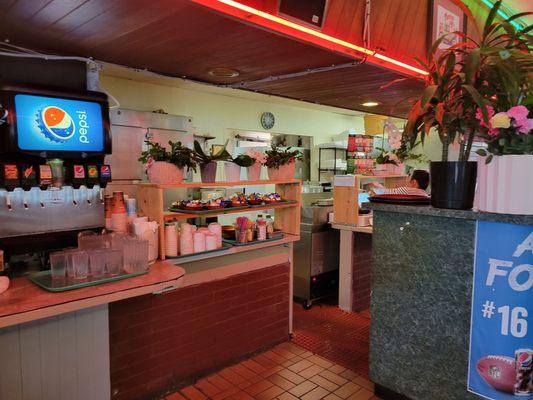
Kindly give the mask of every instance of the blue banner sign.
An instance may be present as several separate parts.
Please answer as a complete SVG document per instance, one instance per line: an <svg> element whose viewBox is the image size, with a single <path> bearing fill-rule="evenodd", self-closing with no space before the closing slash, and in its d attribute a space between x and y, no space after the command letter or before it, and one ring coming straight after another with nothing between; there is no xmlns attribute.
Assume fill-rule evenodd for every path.
<svg viewBox="0 0 533 400"><path fill-rule="evenodd" d="M530 314L533 310L533 226L479 221L477 227L476 247L471 317L471 328L468 382L468 390L484 398L498 400L522 400L533 399L533 320Z"/></svg>
<svg viewBox="0 0 533 400"><path fill-rule="evenodd" d="M15 107L17 128L18 146L21 150L34 151L69 151L102 152L104 148L104 131L101 105L95 102L66 99L23 94L16 94L15 99Z"/></svg>

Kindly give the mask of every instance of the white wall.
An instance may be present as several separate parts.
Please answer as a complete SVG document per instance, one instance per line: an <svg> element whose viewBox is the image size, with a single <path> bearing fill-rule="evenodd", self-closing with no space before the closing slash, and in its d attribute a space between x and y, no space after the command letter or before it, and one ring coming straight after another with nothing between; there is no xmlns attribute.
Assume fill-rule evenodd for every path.
<svg viewBox="0 0 533 400"><path fill-rule="evenodd" d="M266 95L210 86L177 79L151 77L130 71L113 69L105 71L101 77L101 87L113 95L120 103L120 107L144 111L163 109L168 113L193 117L193 123L199 133L208 133L217 137L212 143L223 143L234 129L249 130L263 130L260 123L260 115L267 110L276 116L276 124L271 131L275 133L296 134L312 136L314 145L330 141L332 136L352 127L360 132L364 132L363 114L347 110L313 104ZM311 169L312 179L317 179L318 155L316 149L313 153Z"/></svg>

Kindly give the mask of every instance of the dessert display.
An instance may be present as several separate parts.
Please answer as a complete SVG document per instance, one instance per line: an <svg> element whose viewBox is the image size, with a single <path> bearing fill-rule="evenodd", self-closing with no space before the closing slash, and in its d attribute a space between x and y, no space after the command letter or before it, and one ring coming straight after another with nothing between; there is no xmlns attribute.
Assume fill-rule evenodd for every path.
<svg viewBox="0 0 533 400"><path fill-rule="evenodd" d="M237 193L228 198L220 197L206 201L200 200L186 200L173 202L170 208L171 211L190 211L194 212L209 211L215 210L258 206L262 206L284 202L289 202L285 200L277 193L264 194L254 193L247 195L241 193Z"/></svg>

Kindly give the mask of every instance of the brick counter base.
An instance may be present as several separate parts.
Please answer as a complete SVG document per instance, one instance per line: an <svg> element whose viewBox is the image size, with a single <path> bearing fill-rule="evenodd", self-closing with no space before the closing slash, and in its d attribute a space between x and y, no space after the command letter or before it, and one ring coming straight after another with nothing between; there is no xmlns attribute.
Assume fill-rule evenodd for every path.
<svg viewBox="0 0 533 400"><path fill-rule="evenodd" d="M283 264L235 276L225 279L187 287L159 295L148 295L112 303L109 307L111 390L113 400L148 399L161 394L172 388L180 387L203 375L288 339L289 335L289 264Z"/></svg>

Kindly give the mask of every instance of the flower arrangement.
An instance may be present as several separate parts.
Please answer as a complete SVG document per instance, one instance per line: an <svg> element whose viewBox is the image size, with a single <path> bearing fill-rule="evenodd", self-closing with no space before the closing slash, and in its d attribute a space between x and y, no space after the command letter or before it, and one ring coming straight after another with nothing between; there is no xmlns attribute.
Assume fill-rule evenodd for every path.
<svg viewBox="0 0 533 400"><path fill-rule="evenodd" d="M379 148L380 153L375 160L376 164L392 164L396 166L410 160L421 162L425 160L425 156L422 154L415 154L411 151L420 144L420 141L413 143L403 129L403 132L390 122L386 121L385 124L385 129L388 133L388 138L387 140L391 150L387 152L384 148Z"/></svg>
<svg viewBox="0 0 533 400"><path fill-rule="evenodd" d="M158 143L147 140L145 142L148 147L148 150L142 152L138 160L144 164L148 169L155 162L167 162L172 164L181 169L187 168L187 170L191 169L196 171L196 163L193 151L190 149L182 145L180 141L176 142L168 141L170 147L169 151Z"/></svg>
<svg viewBox="0 0 533 400"><path fill-rule="evenodd" d="M263 164L267 163L266 162L267 157L265 153L260 151L254 150L250 150L245 153L247 155L254 160L255 163Z"/></svg>
<svg viewBox="0 0 533 400"><path fill-rule="evenodd" d="M279 168L282 166L293 163L297 160L302 160L302 153L298 150L291 150L291 147L286 148L285 150L281 150L276 146L273 145L271 149L266 151L266 159L264 163L268 168Z"/></svg>
<svg viewBox="0 0 533 400"><path fill-rule="evenodd" d="M506 111L495 113L493 106L486 106L486 111L489 118L488 122L483 121L482 110L478 109L476 113L476 118L480 121L482 136L487 143L487 150L483 149L479 149L477 153L482 156L487 156L486 163L490 162L494 156L506 155L533 154L533 119L528 118L529 110L524 105L518 105L510 108Z"/></svg>

